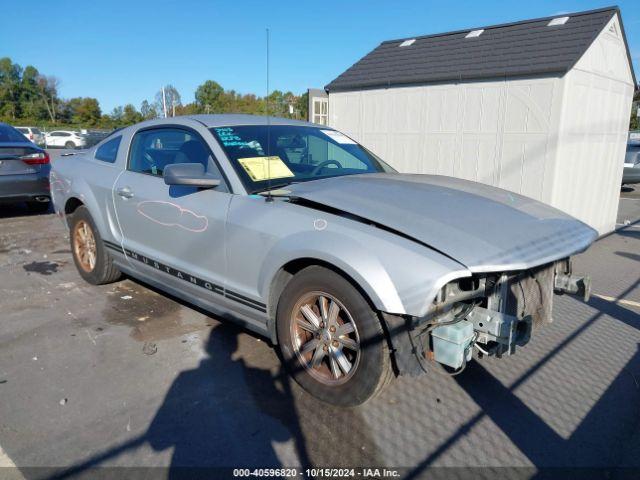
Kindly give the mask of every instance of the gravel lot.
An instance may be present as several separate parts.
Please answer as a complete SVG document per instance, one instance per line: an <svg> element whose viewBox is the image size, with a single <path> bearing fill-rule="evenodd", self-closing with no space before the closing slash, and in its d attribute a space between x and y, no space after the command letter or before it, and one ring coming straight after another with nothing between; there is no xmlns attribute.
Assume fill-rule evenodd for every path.
<svg viewBox="0 0 640 480"><path fill-rule="evenodd" d="M312 400L282 373L276 354L266 341L131 280L97 288L84 283L75 271L65 230L54 215L29 216L23 207L0 207L0 466L15 463L26 477L42 478L43 470L27 467L58 467L80 473L93 466L296 466L303 465L408 467L403 472L410 478L423 475L428 467L605 467L640 465L640 200L626 193L621 201L619 223L630 225L602 239L577 259L575 270L591 274L596 294L587 305L568 296L556 297L555 322L543 330L516 356L499 360L487 359L469 366L465 374L452 378L433 373L425 377L396 379L381 397L358 409L337 409ZM488 477L510 471L489 469ZM517 470L533 475L535 469Z"/></svg>

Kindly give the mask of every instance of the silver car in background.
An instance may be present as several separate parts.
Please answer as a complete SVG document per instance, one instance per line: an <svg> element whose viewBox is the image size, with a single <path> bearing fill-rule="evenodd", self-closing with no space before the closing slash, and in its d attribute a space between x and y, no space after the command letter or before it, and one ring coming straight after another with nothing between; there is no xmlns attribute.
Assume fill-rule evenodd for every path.
<svg viewBox="0 0 640 480"><path fill-rule="evenodd" d="M629 140L627 144L623 174L622 179L622 185L627 185L640 183L640 141L634 140Z"/></svg>
<svg viewBox="0 0 640 480"><path fill-rule="evenodd" d="M17 130L24 135L26 139L35 144L42 147L45 143L45 139L44 135L40 129L36 127L26 126L15 126L16 130Z"/></svg>
<svg viewBox="0 0 640 480"><path fill-rule="evenodd" d="M588 296L589 279L572 274L570 256L585 249L596 239L596 232L585 224L547 205L497 188L444 176L399 174L361 145L334 129L292 120L238 115L197 115L148 121L117 131L90 150L57 160L51 175L54 206L70 230L71 251L80 275L94 285L115 281L123 272L268 337L278 347L286 367L303 388L324 401L349 406L363 403L382 389L394 374L415 374L436 368L459 374L473 355L511 355L530 340L534 329L550 322L553 293L572 293Z"/></svg>

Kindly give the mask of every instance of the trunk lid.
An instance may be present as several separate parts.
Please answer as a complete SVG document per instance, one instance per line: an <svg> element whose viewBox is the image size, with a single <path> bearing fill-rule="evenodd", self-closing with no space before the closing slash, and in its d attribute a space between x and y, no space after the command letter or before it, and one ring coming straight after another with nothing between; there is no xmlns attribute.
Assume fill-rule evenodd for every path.
<svg viewBox="0 0 640 480"><path fill-rule="evenodd" d="M22 160L21 157L39 152L42 150L23 144L12 144L2 143L0 146L0 176L36 173L40 170L40 165L29 165Z"/></svg>

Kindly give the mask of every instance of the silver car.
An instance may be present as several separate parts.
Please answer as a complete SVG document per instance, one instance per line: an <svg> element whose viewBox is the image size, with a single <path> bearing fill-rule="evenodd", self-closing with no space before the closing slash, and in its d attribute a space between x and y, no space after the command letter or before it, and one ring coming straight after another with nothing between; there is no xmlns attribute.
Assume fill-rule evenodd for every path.
<svg viewBox="0 0 640 480"><path fill-rule="evenodd" d="M442 176L400 174L351 138L333 129L298 121L242 115L196 115L143 122L116 132L91 149L56 161L50 178L55 209L69 227L73 258L81 276L93 285L117 281L123 272L267 337L278 347L286 367L303 388L324 401L346 406L361 404L379 392L395 374L415 374L437 368L452 374L459 373L473 356L509 355L528 342L536 328L550 322L553 293L589 294L589 279L572 274L570 256L587 248L597 238L594 229L551 207L525 197L485 185Z"/></svg>
<svg viewBox="0 0 640 480"><path fill-rule="evenodd" d="M640 183L640 141L634 140L630 140L627 144L625 156L623 173L622 178L622 185L636 184Z"/></svg>
<svg viewBox="0 0 640 480"><path fill-rule="evenodd" d="M19 126L14 127L27 138L30 142L32 142L37 145L42 146L44 145L44 135L40 129L36 127L26 126L23 127Z"/></svg>

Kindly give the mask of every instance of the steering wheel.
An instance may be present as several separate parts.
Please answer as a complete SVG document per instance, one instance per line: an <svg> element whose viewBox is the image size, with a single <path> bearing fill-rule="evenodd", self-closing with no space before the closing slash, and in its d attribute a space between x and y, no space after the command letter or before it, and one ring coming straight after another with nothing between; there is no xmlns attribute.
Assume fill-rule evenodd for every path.
<svg viewBox="0 0 640 480"><path fill-rule="evenodd" d="M343 168L343 167L338 161L330 159L322 162L315 167L310 173L310 175L317 175L320 170L326 166L331 165L331 164L335 165L339 168Z"/></svg>

